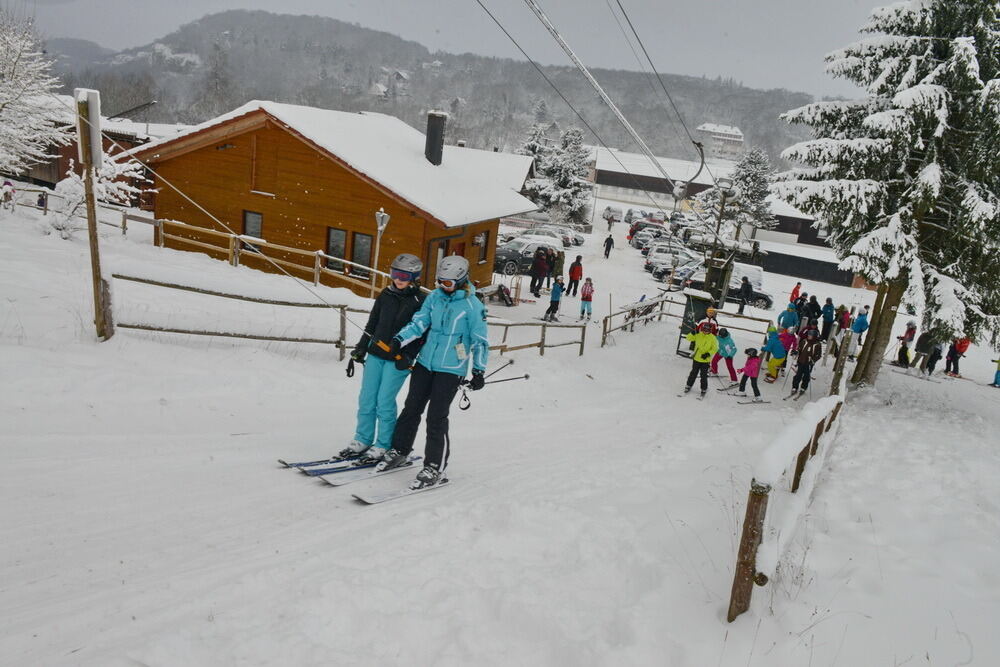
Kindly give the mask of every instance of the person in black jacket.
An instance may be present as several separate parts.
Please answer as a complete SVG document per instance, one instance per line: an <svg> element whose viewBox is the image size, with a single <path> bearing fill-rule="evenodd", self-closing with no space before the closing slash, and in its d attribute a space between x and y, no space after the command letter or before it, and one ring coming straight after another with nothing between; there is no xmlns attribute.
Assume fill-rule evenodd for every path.
<svg viewBox="0 0 1000 667"><path fill-rule="evenodd" d="M353 362L365 363L360 395L355 435L349 445L338 454L342 457L359 456L358 464L372 463L381 459L390 448L397 418L396 397L408 375L423 343L423 338L414 341L401 349L397 356L390 352L391 341L421 307L425 298L417 282L422 270L422 261L414 255L403 253L393 260L390 271L392 283L381 291L374 304L363 334L357 345L350 354L349 375L353 374Z"/></svg>
<svg viewBox="0 0 1000 667"><path fill-rule="evenodd" d="M739 304L738 313L743 314L745 306L749 304L752 300L753 294L753 288L747 276L743 276L739 290Z"/></svg>
<svg viewBox="0 0 1000 667"><path fill-rule="evenodd" d="M818 302L816 295L811 295L808 302L805 304L804 308L808 319L818 321L822 315L822 307Z"/></svg>

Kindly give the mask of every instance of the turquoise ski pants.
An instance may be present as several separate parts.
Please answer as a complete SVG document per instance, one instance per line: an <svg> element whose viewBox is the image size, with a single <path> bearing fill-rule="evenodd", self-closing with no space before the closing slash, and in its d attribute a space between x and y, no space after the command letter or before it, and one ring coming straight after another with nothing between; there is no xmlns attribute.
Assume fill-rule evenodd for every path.
<svg viewBox="0 0 1000 667"><path fill-rule="evenodd" d="M394 362L387 361L369 354L365 362L357 416L357 424L354 439L367 445L373 445L386 450L390 448L397 418L397 407L396 398L410 371L397 369ZM378 437L376 441L376 422Z"/></svg>

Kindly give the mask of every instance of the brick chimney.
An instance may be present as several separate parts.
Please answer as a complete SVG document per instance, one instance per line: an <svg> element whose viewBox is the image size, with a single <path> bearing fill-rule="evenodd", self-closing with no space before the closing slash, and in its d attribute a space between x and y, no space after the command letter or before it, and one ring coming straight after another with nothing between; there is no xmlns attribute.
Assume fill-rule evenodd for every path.
<svg viewBox="0 0 1000 667"><path fill-rule="evenodd" d="M446 119L447 121L447 113L439 111L429 111L427 121L427 127L425 149L425 156L428 161L435 165L440 165L442 161Z"/></svg>

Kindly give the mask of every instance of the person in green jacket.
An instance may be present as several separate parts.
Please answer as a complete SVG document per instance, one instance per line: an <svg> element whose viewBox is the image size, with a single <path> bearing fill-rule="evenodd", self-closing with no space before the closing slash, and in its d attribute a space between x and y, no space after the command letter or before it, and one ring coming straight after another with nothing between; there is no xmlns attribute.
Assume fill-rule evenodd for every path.
<svg viewBox="0 0 1000 667"><path fill-rule="evenodd" d="M705 397L708 387L708 372L711 360L719 348L718 340L711 330L711 324L704 320L700 325L696 333L688 334L684 337L695 344L692 356L692 368L688 376L684 394L690 393L696 377L700 374L700 381L701 397Z"/></svg>

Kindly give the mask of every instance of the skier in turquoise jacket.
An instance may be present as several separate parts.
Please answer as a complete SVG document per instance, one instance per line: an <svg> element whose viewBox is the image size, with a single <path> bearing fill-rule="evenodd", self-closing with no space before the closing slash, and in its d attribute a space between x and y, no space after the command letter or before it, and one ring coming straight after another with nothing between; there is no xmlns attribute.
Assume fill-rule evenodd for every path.
<svg viewBox="0 0 1000 667"><path fill-rule="evenodd" d="M711 363L710 372L713 375L718 375L718 366L720 359L724 359L730 376L731 382L737 383L737 376L733 360L738 348L730 335L728 329L722 328L717 335L718 345L718 350L712 359Z"/></svg>
<svg viewBox="0 0 1000 667"><path fill-rule="evenodd" d="M484 372L487 366L489 347L485 305L475 296L475 289L469 282L469 263L464 257L450 256L441 260L437 269L437 289L428 295L421 308L393 339L391 347L394 353L426 334L426 339L414 366L404 407L397 421L391 449L375 469L379 472L404 464L412 450L423 412L427 409L424 467L410 486L415 489L424 488L447 480L444 476L450 452L448 432L448 417L452 400L472 366L471 390L479 390L485 385Z"/></svg>
<svg viewBox="0 0 1000 667"><path fill-rule="evenodd" d="M789 303L785 311L780 314L777 319L777 324L779 328L793 329L799 324L799 316L796 307L794 303Z"/></svg>

